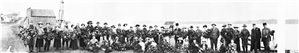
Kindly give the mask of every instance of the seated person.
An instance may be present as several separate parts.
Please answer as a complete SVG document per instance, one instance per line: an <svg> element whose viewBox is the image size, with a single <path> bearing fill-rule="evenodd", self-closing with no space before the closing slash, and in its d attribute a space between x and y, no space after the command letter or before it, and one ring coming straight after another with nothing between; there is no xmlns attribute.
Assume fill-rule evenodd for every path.
<svg viewBox="0 0 299 53"><path fill-rule="evenodd" d="M98 41L95 37L94 35L92 38L88 43L89 49L93 50L93 47L96 47L98 44L97 45Z"/></svg>
<svg viewBox="0 0 299 53"><path fill-rule="evenodd" d="M204 51L208 50L208 44L207 46L206 41L203 40L201 45L200 46L200 51L202 52L206 52Z"/></svg>
<svg viewBox="0 0 299 53"><path fill-rule="evenodd" d="M220 42L221 45L219 51L220 49L220 53L225 53L227 49L225 45L224 44L224 39L222 38L221 37Z"/></svg>
<svg viewBox="0 0 299 53"><path fill-rule="evenodd" d="M235 45L234 40L231 40L231 42L228 46L228 50L227 53L237 53L236 47L236 43Z"/></svg>

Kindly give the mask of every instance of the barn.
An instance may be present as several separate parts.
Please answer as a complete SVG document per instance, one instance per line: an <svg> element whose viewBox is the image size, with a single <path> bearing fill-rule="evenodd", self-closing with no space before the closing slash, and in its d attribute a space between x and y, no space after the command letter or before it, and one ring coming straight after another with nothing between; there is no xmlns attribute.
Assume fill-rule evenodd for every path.
<svg viewBox="0 0 299 53"><path fill-rule="evenodd" d="M35 25L39 22L42 22L43 24L47 23L51 23L52 26L56 24L57 22L56 17L53 10L49 9L33 9L29 8L28 7L27 12L26 21L28 21L24 23L26 24L27 22L27 24L31 22Z"/></svg>

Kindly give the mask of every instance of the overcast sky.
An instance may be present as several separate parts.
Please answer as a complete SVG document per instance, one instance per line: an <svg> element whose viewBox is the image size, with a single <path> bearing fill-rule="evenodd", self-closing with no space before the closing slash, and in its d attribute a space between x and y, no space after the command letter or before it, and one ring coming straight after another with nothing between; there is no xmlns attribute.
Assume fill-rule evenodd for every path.
<svg viewBox="0 0 299 53"><path fill-rule="evenodd" d="M63 19L64 18L66 20L78 22L86 22L89 20L104 22L115 23L124 23L141 22L148 21L152 22L167 21L237 21L242 20L246 21L246 20L269 19L275 19L280 17L284 17L287 19L291 19L298 18L298 3L292 2L80 2L76 2L68 0L65 0L64 10L65 10ZM1 13L13 13L11 12L20 13L24 18L26 15L26 9L30 7L33 9L53 9L56 15L58 16L60 0L56 0L58 1L44 2L40 1L14 2L1 2Z"/></svg>

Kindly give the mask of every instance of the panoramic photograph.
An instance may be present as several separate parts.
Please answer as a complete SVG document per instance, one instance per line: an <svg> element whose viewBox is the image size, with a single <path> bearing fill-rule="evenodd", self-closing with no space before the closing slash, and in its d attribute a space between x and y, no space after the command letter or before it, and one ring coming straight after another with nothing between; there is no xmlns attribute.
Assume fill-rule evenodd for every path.
<svg viewBox="0 0 299 53"><path fill-rule="evenodd" d="M15 1L8 1L0 2L1 23L0 52L7 53L299 53L298 18L298 2L221 2L177 1L103 1L67 0L42 0L44 1L31 0L25 1L17 0Z"/></svg>

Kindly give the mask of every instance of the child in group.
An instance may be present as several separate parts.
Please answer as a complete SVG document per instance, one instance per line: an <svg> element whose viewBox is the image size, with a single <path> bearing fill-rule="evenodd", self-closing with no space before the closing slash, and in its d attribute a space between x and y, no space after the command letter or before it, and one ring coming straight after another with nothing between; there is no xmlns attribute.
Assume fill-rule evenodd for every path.
<svg viewBox="0 0 299 53"><path fill-rule="evenodd" d="M225 53L237 53L236 46L237 46L234 42L234 40L231 40L231 42L228 46L228 51Z"/></svg>

